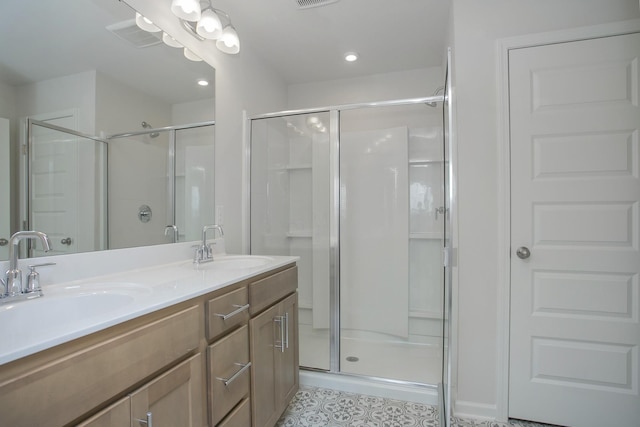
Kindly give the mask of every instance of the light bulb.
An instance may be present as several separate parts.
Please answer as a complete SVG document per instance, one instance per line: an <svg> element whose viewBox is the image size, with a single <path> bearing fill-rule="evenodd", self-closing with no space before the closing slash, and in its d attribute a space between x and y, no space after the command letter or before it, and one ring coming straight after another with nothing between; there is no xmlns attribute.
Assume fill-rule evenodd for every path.
<svg viewBox="0 0 640 427"><path fill-rule="evenodd" d="M194 53L187 48L184 48L184 49L183 53L186 58L192 61L197 62L202 61L202 59Z"/></svg>
<svg viewBox="0 0 640 427"><path fill-rule="evenodd" d="M201 11L200 4L198 0L173 0L171 4L171 11L178 17L185 20L193 22L198 21L201 17Z"/></svg>
<svg viewBox="0 0 640 427"><path fill-rule="evenodd" d="M234 28L230 24L222 30L222 34L216 43L216 47L223 52L230 54L236 54L240 51L239 40L237 33Z"/></svg>
<svg viewBox="0 0 640 427"><path fill-rule="evenodd" d="M197 24L196 31L201 37L212 40L219 38L222 33L222 25L220 19L216 13L210 9L206 9L202 14L201 18Z"/></svg>
<svg viewBox="0 0 640 427"><path fill-rule="evenodd" d="M354 52L348 52L347 54L346 52L344 59L348 62L353 62L357 60L358 58L358 54Z"/></svg>
<svg viewBox="0 0 640 427"><path fill-rule="evenodd" d="M155 25L154 25L152 21L145 17L140 14L141 13L136 12L136 16L135 21L136 21L136 25L143 30L149 32L158 32L162 30Z"/></svg>
<svg viewBox="0 0 640 427"><path fill-rule="evenodd" d="M183 46L183 45L166 33L163 33L162 39L165 44L171 47L178 48L184 47Z"/></svg>

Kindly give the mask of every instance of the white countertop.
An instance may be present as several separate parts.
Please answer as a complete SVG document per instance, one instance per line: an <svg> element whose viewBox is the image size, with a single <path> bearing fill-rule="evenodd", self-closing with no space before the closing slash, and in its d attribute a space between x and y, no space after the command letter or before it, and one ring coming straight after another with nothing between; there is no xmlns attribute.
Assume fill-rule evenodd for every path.
<svg viewBox="0 0 640 427"><path fill-rule="evenodd" d="M283 256L227 256L218 257L211 263L196 265L190 260L182 260L94 277L85 277L70 281L42 286L45 296L33 300L0 304L0 323L2 327L0 334L0 365L32 354L132 319L205 294L245 279L297 261L299 257ZM254 259L263 265L244 266L243 261ZM41 276L47 274L43 267ZM232 263L236 260L241 262L237 265Z"/></svg>

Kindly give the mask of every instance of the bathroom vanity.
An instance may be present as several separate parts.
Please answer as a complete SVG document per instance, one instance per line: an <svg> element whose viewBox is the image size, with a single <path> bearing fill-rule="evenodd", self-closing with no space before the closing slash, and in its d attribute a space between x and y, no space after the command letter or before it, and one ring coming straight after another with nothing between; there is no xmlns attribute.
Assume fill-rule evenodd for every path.
<svg viewBox="0 0 640 427"><path fill-rule="evenodd" d="M16 330L0 348L0 425L5 426L185 426L273 426L298 388L297 297L297 270L295 257L222 256L210 263L198 266L187 260L94 279L86 279L44 287L45 296L38 300L19 302L12 308L0 306L0 321ZM31 321L23 322L33 314Z"/></svg>

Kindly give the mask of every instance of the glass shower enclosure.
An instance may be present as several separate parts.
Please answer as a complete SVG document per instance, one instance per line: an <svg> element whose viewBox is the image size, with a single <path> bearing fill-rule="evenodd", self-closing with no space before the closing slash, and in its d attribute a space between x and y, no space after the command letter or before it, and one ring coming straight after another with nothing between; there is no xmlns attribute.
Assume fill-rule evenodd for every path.
<svg viewBox="0 0 640 427"><path fill-rule="evenodd" d="M46 122L30 119L26 121L27 151L21 185L21 212L23 229L35 229L45 231L52 240L54 250L47 255L121 248L199 239L203 224L212 223L214 214L214 157L215 125L213 121L166 127L113 135L105 138L84 134L69 128L74 123L64 117ZM43 256L39 247L29 246L29 256Z"/></svg>
<svg viewBox="0 0 640 427"><path fill-rule="evenodd" d="M250 242L252 254L299 255L299 331L301 368L381 382L410 385L436 393L437 385L443 382L444 350L444 271L443 263L444 227L446 219L443 114L443 96L267 114L251 118L250 159Z"/></svg>

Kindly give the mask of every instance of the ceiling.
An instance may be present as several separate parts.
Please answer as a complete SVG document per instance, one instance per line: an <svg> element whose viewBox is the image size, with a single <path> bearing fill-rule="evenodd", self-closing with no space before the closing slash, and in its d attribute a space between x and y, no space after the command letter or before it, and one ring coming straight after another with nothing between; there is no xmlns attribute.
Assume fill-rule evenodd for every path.
<svg viewBox="0 0 640 427"><path fill-rule="evenodd" d="M449 0L340 0L323 6L301 9L297 0L211 0L214 7L224 10L229 14L241 38L241 52L253 52L279 73L287 84L303 83L438 66L442 63L449 11ZM0 77L0 82L15 86L89 70L97 69L114 79L173 103L212 97L213 87L204 90L193 83L200 77L214 78L214 70L204 62L196 63L184 59L181 49L173 49L162 44L146 48L136 48L104 29L108 25L133 19L134 13L125 3L118 0L1 0L0 5ZM356 51L361 57L356 63L347 63L343 58L346 51ZM159 6L169 8L171 0L155 0Z"/></svg>
<svg viewBox="0 0 640 427"><path fill-rule="evenodd" d="M449 0L342 0L319 7L300 9L297 0L212 0L213 6L228 13L240 36L241 48L249 48L260 56L283 76L288 84L312 82L436 66L442 66L450 4ZM361 58L355 63L344 62L343 55L349 51L357 51Z"/></svg>

